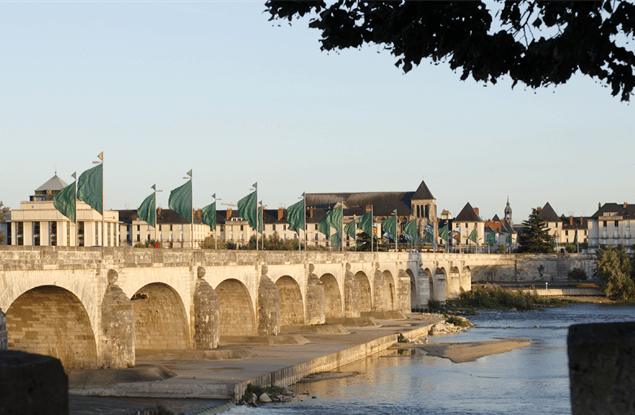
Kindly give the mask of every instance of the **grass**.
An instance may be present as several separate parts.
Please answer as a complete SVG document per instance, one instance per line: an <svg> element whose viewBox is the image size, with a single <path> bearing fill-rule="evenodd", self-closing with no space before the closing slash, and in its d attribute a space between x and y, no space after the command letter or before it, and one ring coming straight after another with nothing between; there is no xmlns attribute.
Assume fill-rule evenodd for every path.
<svg viewBox="0 0 635 415"><path fill-rule="evenodd" d="M454 326L463 327L468 327L468 323L465 321L455 316L448 316L450 317L446 318L446 322L453 324Z"/></svg>
<svg viewBox="0 0 635 415"><path fill-rule="evenodd" d="M514 308L519 311L536 310L546 306L551 307L566 306L575 301L542 297L535 292L523 292L522 290L512 291L505 291L501 287L494 285L489 285L484 287L479 286L475 287L469 292L461 292L458 300L448 301L449 308L497 309L510 309Z"/></svg>

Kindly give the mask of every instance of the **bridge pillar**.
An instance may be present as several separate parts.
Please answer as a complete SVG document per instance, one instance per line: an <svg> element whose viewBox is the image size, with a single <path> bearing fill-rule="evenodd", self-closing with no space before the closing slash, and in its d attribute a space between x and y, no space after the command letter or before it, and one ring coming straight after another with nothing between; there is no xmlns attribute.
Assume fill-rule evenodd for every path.
<svg viewBox="0 0 635 415"><path fill-rule="evenodd" d="M411 291L410 277L406 271L400 268L397 275L396 288L396 294L397 300L395 305L395 309L404 313L411 313L412 310L411 305L411 296L410 289Z"/></svg>
<svg viewBox="0 0 635 415"><path fill-rule="evenodd" d="M350 263L347 263L344 284L345 308L345 317L355 318L361 316L360 309L360 286L359 282L353 273L350 271L351 267Z"/></svg>
<svg viewBox="0 0 635 415"><path fill-rule="evenodd" d="M306 314L305 325L317 325L325 323L325 296L324 285L317 276L312 272L316 269L313 264L309 264L309 275L307 279L306 308Z"/></svg>
<svg viewBox="0 0 635 415"><path fill-rule="evenodd" d="M442 269L437 269L433 277L434 278L433 285L432 299L439 302L443 305L446 304L446 276Z"/></svg>
<svg viewBox="0 0 635 415"><path fill-rule="evenodd" d="M197 270L197 280L194 293L194 341L195 349L202 350L214 349L218 347L220 336L220 315L218 295L208 282L204 278L206 272L205 268L199 266Z"/></svg>
<svg viewBox="0 0 635 415"><path fill-rule="evenodd" d="M134 366L135 362L135 320L133 303L116 283L118 278L116 270L110 269L107 276L108 280L108 284L102 301L101 308L102 350L101 366L105 368L125 368Z"/></svg>
<svg viewBox="0 0 635 415"><path fill-rule="evenodd" d="M8 348L8 334L6 328L6 317L0 308L0 350L7 350Z"/></svg>
<svg viewBox="0 0 635 415"><path fill-rule="evenodd" d="M419 308L428 308L428 302L431 297L430 292L430 277L423 268L419 268L417 274L417 296L413 304Z"/></svg>
<svg viewBox="0 0 635 415"><path fill-rule="evenodd" d="M258 293L258 335L276 335L280 333L280 298L278 288L267 275L268 269L267 265L262 265L262 273L260 279Z"/></svg>

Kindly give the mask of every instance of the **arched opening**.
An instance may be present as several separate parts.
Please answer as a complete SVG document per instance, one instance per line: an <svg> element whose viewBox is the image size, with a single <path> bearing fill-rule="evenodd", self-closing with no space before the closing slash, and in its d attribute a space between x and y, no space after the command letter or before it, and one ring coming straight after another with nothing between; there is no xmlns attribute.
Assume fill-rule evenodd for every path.
<svg viewBox="0 0 635 415"><path fill-rule="evenodd" d="M386 310L395 310L395 282L391 272L387 270L383 272L384 277L384 281L386 289L386 298L385 302L386 306Z"/></svg>
<svg viewBox="0 0 635 415"><path fill-rule="evenodd" d="M280 326L291 325L304 325L304 307L300 288L297 282L290 276L283 276L277 280L275 284L279 290L280 302Z"/></svg>
<svg viewBox="0 0 635 415"><path fill-rule="evenodd" d="M135 349L189 349L190 339L186 312L182 301L178 293L166 284L160 283L152 283L141 288L131 298L134 310L135 326Z"/></svg>
<svg viewBox="0 0 635 415"><path fill-rule="evenodd" d="M364 272L360 271L355 274L355 278L356 278L359 284L360 294L360 312L370 312L372 309L372 303L371 288L369 280L367 276Z"/></svg>
<svg viewBox="0 0 635 415"><path fill-rule="evenodd" d="M97 356L95 336L86 309L77 296L65 289L54 286L42 286L30 290L18 297L11 305L6 313L6 326L8 334L8 348L18 350L52 356L60 360L64 368L92 368L97 366Z"/></svg>
<svg viewBox="0 0 635 415"><path fill-rule="evenodd" d="M405 270L408 275L410 279L410 301L411 307L418 305L418 296L419 296L417 288L417 283L413 272L408 268Z"/></svg>
<svg viewBox="0 0 635 415"><path fill-rule="evenodd" d="M342 317L342 306L340 289L336 279L332 274L324 274L320 279L324 286L325 300L325 317Z"/></svg>
<svg viewBox="0 0 635 415"><path fill-rule="evenodd" d="M256 334L254 319L254 312L252 306L252 300L246 287L239 281L235 279L228 279L219 284L215 289L219 297L220 331L220 336L250 336Z"/></svg>

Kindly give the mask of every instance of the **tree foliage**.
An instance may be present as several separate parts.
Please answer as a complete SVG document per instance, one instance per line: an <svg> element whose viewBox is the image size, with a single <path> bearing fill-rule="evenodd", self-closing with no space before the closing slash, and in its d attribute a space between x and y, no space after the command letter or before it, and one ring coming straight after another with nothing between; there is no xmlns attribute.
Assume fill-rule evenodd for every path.
<svg viewBox="0 0 635 415"><path fill-rule="evenodd" d="M0 222L2 222L6 220L8 216L10 209L9 207L4 206L2 201L0 201ZM4 233L0 232L0 245L4 243L6 237Z"/></svg>
<svg viewBox="0 0 635 415"><path fill-rule="evenodd" d="M533 209L527 220L523 222L524 230L518 237L518 253L553 253L554 251L550 235L548 234L547 225L540 215L538 209Z"/></svg>
<svg viewBox="0 0 635 415"><path fill-rule="evenodd" d="M632 259L621 245L617 247L601 247L598 252L596 264L596 274L602 281L601 289L610 299L623 301L635 298L635 278Z"/></svg>
<svg viewBox="0 0 635 415"><path fill-rule="evenodd" d="M513 81L513 86L520 82L532 88L565 83L578 71L587 76L598 79L605 85L610 86L613 97L619 94L622 101L629 101L635 84L635 55L632 49L632 43L635 32L635 5L628 1L544 2L529 0L489 3L499 10L489 10L483 1L457 2L371 1L339 0L329 3L319 0L308 1L268 0L265 9L271 16L270 20L310 17L309 27L321 30L321 49L326 51L358 48L365 44L381 45L397 58L395 65L407 73L425 59L431 59L433 63L447 62L452 70L461 70L461 81L471 76L477 81L496 83L499 78L508 75Z"/></svg>

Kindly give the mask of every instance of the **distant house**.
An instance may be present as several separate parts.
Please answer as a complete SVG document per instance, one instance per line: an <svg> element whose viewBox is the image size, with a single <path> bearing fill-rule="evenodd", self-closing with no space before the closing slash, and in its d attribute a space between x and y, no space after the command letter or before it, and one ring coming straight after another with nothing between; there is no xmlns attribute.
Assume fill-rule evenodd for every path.
<svg viewBox="0 0 635 415"><path fill-rule="evenodd" d="M615 246L620 245L627 247L628 251L633 251L633 238L630 231L635 227L635 204L630 204L606 203L598 206L598 210L588 219L588 244L590 252L596 252L600 245Z"/></svg>

